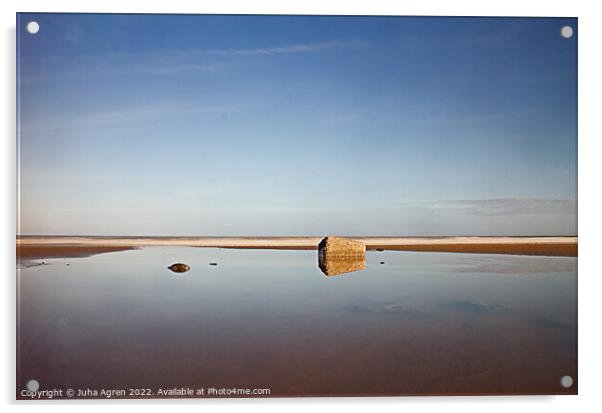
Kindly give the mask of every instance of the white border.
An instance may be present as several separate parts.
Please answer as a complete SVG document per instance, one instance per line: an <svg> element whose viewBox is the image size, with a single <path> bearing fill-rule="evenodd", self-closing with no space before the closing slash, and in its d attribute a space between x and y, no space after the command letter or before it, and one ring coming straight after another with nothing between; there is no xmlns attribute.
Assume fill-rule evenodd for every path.
<svg viewBox="0 0 602 413"><path fill-rule="evenodd" d="M242 409L262 412L266 409L298 411L342 408L352 411L399 409L410 411L418 407L430 411L468 412L472 411L505 412L524 409L566 413L570 410L593 410L601 405L599 384L601 368L600 358L600 296L602 292L602 275L600 271L598 238L602 232L599 203L601 190L600 152L602 135L599 123L602 91L599 77L602 72L601 56L602 22L594 1L537 1L515 0L496 1L444 0L435 1L421 0L400 1L388 0L323 0L316 2L299 0L281 1L272 0L232 1L149 0L143 1L111 0L85 1L0 1L3 39L2 46L2 125L4 129L2 156L2 243L4 326L1 337L4 372L0 377L1 400L10 408L42 408L50 412L84 408L94 410L136 408L153 411L163 410L174 401L114 402L70 402L14 403L15 297L15 257L14 253L16 168L15 157L15 13L19 11L50 12L220 13L251 14L440 15L487 16L548 16L579 17L579 239L580 243L579 276L579 396L530 397L459 397L303 399L237 400L215 400L183 401L176 403L179 407L196 409Z"/></svg>

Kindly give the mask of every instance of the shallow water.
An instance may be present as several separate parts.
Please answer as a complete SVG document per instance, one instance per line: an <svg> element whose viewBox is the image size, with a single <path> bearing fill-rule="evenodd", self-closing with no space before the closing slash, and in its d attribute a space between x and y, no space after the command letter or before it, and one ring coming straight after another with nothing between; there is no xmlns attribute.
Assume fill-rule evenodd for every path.
<svg viewBox="0 0 602 413"><path fill-rule="evenodd" d="M484 394L536 394L577 393L576 258L443 253L367 252L365 270L328 277L319 270L316 251L239 250L175 247L152 247L89 257L45 260L48 265L19 269L17 395L29 379L37 379L41 389L150 389L151 394L173 387L270 389L271 396L324 395ZM177 261L191 265L187 273L174 273L166 268ZM560 377L570 374L576 382L567 390L560 385Z"/></svg>

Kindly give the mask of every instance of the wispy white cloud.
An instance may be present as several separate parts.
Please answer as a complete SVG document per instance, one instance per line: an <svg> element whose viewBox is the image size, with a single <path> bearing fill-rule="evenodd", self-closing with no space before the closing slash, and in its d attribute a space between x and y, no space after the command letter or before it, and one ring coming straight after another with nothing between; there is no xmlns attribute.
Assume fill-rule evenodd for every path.
<svg viewBox="0 0 602 413"><path fill-rule="evenodd" d="M208 50L204 51L209 54L224 56L253 56L270 55L294 53L306 53L338 48L344 48L364 46L368 43L361 40L348 40L346 41L336 41L294 44L282 46L276 46L257 48L235 49L228 49Z"/></svg>
<svg viewBox="0 0 602 413"><path fill-rule="evenodd" d="M215 63L209 63L207 64L185 64L175 65L157 66L153 66L141 69L143 72L154 75L170 75L182 73L187 72L210 72L214 71L225 70L228 66L227 64Z"/></svg>
<svg viewBox="0 0 602 413"><path fill-rule="evenodd" d="M505 198L501 199L459 200L437 202L427 207L429 210L444 214L459 215L520 215L543 214L572 215L576 214L576 202L571 200L553 199L532 199L510 198Z"/></svg>
<svg viewBox="0 0 602 413"><path fill-rule="evenodd" d="M351 40L342 40L292 44L250 48L158 50L141 52L127 52L111 53L73 57L59 56L48 56L39 58L21 59L20 64L21 70L18 81L20 85L28 85L48 82L111 76L130 75L140 73L151 75L161 76L185 73L222 71L234 66L244 65L245 61L237 58L252 58L287 54L310 53L328 50L366 46L368 43L362 40L353 39ZM41 66L44 70L40 71Z"/></svg>
<svg viewBox="0 0 602 413"><path fill-rule="evenodd" d="M215 113L222 114L234 112L248 106L244 104L224 104L206 105L193 102L183 102L185 103L155 104L137 107L125 107L117 110L113 110L84 113L79 115L71 114L68 118L58 117L53 117L49 119L39 119L23 122L20 129L24 133L54 130L71 130L75 129L84 130L92 128L106 128L137 124L145 124L149 122L195 115Z"/></svg>

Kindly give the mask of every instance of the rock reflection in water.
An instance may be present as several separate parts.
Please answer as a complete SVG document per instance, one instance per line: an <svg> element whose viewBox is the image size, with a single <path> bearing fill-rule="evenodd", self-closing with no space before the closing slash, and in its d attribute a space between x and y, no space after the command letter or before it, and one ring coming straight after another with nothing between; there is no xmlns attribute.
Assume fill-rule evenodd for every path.
<svg viewBox="0 0 602 413"><path fill-rule="evenodd" d="M365 256L331 256L327 254L318 254L318 263L319 267L324 274L328 276L332 276L366 269Z"/></svg>

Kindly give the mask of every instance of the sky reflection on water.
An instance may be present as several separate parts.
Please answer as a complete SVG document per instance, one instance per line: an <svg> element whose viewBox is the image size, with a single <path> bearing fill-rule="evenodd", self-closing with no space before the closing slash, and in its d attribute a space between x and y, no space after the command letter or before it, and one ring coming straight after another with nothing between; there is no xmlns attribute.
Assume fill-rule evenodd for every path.
<svg viewBox="0 0 602 413"><path fill-rule="evenodd" d="M18 386L35 377L42 387L72 387L111 388L188 386L192 387L229 386L272 389L272 395L326 395L576 393L577 362L576 309L576 258L397 252L367 252L364 270L327 278L318 267L316 251L282 251L155 247L80 258L46 260L50 265L20 269ZM190 265L190 271L177 274L165 268L178 261ZM575 386L564 390L558 382L566 373L574 377Z"/></svg>

